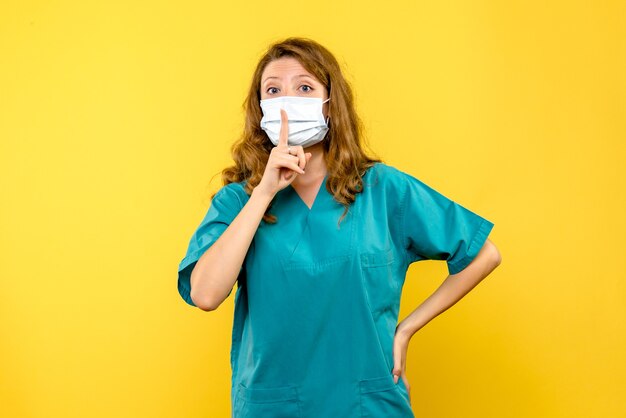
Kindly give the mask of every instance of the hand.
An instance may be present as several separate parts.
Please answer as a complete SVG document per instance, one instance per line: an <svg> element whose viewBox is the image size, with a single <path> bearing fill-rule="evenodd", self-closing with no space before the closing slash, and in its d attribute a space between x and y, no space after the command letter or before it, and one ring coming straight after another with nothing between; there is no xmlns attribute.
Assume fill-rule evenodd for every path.
<svg viewBox="0 0 626 418"><path fill-rule="evenodd" d="M392 370L394 381L397 385L399 378L402 378L408 394L410 403L410 385L406 373L406 359L410 337L407 337L405 334L398 332L396 327L396 332L394 336L393 347L394 366Z"/></svg>
<svg viewBox="0 0 626 418"><path fill-rule="evenodd" d="M273 196L276 193L289 185L296 178L297 174L304 174L304 169L313 154L304 152L302 146L288 146L288 117L285 110L281 108L281 128L279 136L279 143L271 150L262 179L257 187L261 187Z"/></svg>

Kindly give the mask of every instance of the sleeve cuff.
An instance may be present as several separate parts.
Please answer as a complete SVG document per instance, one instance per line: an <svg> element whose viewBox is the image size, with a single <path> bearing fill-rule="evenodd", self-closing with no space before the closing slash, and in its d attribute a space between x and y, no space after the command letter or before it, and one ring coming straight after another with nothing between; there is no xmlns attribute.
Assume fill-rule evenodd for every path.
<svg viewBox="0 0 626 418"><path fill-rule="evenodd" d="M478 230L474 236L464 257L456 261L447 263L448 269L450 275L458 273L467 267L476 257L481 249L495 224L486 219L483 219Z"/></svg>
<svg viewBox="0 0 626 418"><path fill-rule="evenodd" d="M200 257L207 249L196 251L184 258L180 263L178 269L178 278L177 285L180 296L190 305L196 307L190 295L191 289L190 278L193 267ZM238 274L241 275L244 266L242 265ZM227 294L228 297L232 292L232 287Z"/></svg>

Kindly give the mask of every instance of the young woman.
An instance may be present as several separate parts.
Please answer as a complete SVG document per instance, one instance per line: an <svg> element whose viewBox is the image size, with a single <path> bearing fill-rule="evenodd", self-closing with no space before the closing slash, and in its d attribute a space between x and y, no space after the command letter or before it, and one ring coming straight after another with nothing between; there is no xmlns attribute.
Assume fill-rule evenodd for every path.
<svg viewBox="0 0 626 418"><path fill-rule="evenodd" d="M282 417L287 418L414 417L410 402L410 386L405 373L407 347L413 334L471 290L500 263L500 254L487 238L494 224L446 197L414 177L365 154L361 147L362 124L355 111L352 92L334 56L317 42L304 38L290 38L270 46L256 67L245 103L246 118L242 139L232 147L235 164L222 172L225 185L216 192L207 213L191 238L187 252L178 269L178 292L187 303L206 311L215 310L228 297L237 281L231 353L232 382L231 396L233 417ZM409 264L424 259L446 260L450 274L441 286L403 321L397 324L401 292Z"/></svg>

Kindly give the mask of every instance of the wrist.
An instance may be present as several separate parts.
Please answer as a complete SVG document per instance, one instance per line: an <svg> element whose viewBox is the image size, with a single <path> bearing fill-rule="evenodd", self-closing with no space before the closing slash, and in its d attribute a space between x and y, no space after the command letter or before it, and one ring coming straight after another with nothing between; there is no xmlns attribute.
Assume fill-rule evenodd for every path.
<svg viewBox="0 0 626 418"><path fill-rule="evenodd" d="M261 187L257 185L252 191L251 196L252 199L253 195L256 199L263 200L267 205L272 200L274 196L272 193L268 192Z"/></svg>

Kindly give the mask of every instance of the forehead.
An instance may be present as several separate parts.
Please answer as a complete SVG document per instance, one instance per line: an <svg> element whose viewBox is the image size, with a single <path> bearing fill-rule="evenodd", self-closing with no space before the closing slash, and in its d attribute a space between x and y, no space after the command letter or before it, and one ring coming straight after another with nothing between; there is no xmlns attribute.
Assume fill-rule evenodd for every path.
<svg viewBox="0 0 626 418"><path fill-rule="evenodd" d="M290 78L294 75L305 74L315 78L311 73L306 70L296 58L290 57L282 57L267 64L262 74L262 82L268 77Z"/></svg>

